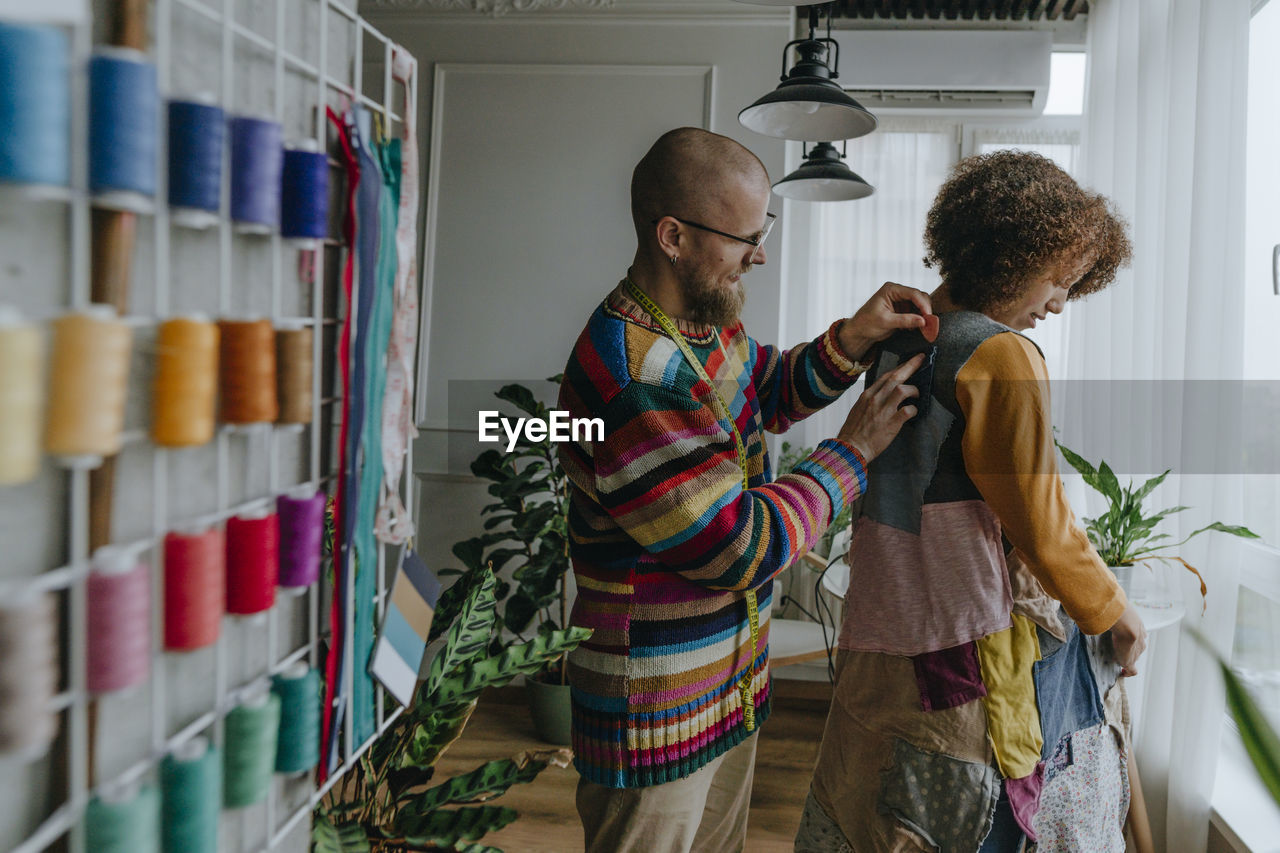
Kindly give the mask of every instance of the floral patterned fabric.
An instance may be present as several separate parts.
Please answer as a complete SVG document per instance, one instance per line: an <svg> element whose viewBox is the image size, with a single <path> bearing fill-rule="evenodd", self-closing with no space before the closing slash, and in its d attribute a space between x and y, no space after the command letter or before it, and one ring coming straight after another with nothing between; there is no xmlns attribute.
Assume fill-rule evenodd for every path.
<svg viewBox="0 0 1280 853"><path fill-rule="evenodd" d="M1106 722L1076 732L1063 738L1045 767L1045 781L1035 822L1039 843L1036 853L1124 853L1123 825L1129 807L1130 792L1125 755L1115 731Z"/></svg>

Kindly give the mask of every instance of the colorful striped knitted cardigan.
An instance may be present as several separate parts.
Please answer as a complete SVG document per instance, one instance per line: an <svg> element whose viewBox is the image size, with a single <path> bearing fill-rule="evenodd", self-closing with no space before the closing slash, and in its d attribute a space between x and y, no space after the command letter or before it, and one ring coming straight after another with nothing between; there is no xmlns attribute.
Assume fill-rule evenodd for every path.
<svg viewBox="0 0 1280 853"><path fill-rule="evenodd" d="M559 405L573 416L603 418L604 441L560 444L560 459L570 482L569 530L577 592L571 623L594 629L593 636L570 655L575 763L584 778L609 787L644 787L686 777L747 737L737 684L754 663L753 692L757 725L769 714L768 623L773 577L805 554L839 511L865 490L865 462L851 445L827 439L791 473L773 481L762 431L780 432L838 398L862 372L839 348L836 325L815 340L784 352L754 342L739 324L721 329L675 320L732 411L747 450L750 489L744 491L733 439L710 390L652 319L618 287L593 314L575 346L564 374ZM760 614L759 644L753 651L744 594L748 588L757 591Z"/></svg>

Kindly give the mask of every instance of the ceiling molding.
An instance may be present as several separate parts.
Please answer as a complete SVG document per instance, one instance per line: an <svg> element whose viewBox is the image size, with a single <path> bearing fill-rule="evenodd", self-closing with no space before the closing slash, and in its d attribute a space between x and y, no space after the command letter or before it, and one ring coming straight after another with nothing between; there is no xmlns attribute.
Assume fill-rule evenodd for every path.
<svg viewBox="0 0 1280 853"><path fill-rule="evenodd" d="M374 16L392 14L454 19L555 20L573 19L602 21L617 19L653 19L659 21L721 20L732 18L736 21L756 20L773 23L790 21L791 8L755 6L729 0L360 0L362 14Z"/></svg>
<svg viewBox="0 0 1280 853"><path fill-rule="evenodd" d="M449 13L468 13L496 17L513 14L560 11L586 11L607 9L616 5L616 0L363 0L361 5L378 9Z"/></svg>

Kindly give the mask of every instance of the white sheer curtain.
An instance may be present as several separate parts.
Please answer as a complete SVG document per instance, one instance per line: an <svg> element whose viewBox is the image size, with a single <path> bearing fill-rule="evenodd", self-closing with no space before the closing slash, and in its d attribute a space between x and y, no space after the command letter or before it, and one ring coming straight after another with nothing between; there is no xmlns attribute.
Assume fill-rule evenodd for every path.
<svg viewBox="0 0 1280 853"><path fill-rule="evenodd" d="M1074 379L1192 380L1240 378L1243 364L1240 323L1243 300L1245 137L1249 0L1094 0L1089 14L1089 73L1081 182L1113 198L1132 225L1134 264L1110 289L1071 309L1068 374ZM1185 632L1167 628L1153 636L1145 661L1145 696L1133 710L1138 729L1137 756L1159 850L1202 852L1206 845L1209 806L1223 714L1223 695L1216 667ZM1211 583L1207 612L1201 617L1198 589L1185 595L1188 612L1183 624L1200 628L1222 651L1230 648L1236 600L1235 540L1219 535L1183 555L1206 571ZM1183 476L1166 490L1167 502L1194 506L1185 524L1240 518L1240 477ZM1062 411L1065 422L1108 419L1116 431L1123 431L1139 406L1163 406L1160 416L1173 425L1189 423L1175 396L1130 391L1113 399L1110 410ZM1133 434L1134 445L1147 439Z"/></svg>
<svg viewBox="0 0 1280 853"><path fill-rule="evenodd" d="M873 196L853 202L812 204L810 232L812 240L808 274L808 297L804 303L804 337L813 338L838 317L848 317L886 281L895 281L931 292L939 281L937 273L924 267L922 235L929 206L956 158L956 127L953 123L921 124L885 128L848 144L847 161L851 169L877 188ZM846 405L837 404L803 422L803 442L807 447L836 434L855 398L849 397Z"/></svg>

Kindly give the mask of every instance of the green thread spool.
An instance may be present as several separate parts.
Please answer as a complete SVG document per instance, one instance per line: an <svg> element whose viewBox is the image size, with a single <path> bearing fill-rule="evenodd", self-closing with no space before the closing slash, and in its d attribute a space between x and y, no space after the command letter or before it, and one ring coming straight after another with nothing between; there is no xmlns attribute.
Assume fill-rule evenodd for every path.
<svg viewBox="0 0 1280 853"><path fill-rule="evenodd" d="M218 828L222 791L222 762L218 750L210 746L207 738L194 738L176 749L163 760L160 770L162 798L161 818L163 849L166 853L218 853Z"/></svg>
<svg viewBox="0 0 1280 853"><path fill-rule="evenodd" d="M247 806L263 799L267 794L275 762L281 703L279 696L263 688L227 714L224 722L225 750L223 795L224 807L229 809Z"/></svg>
<svg viewBox="0 0 1280 853"><path fill-rule="evenodd" d="M322 701L319 672L299 663L273 678L272 692L280 697L281 708L275 770L280 773L301 773L313 768L319 763L320 715Z"/></svg>
<svg viewBox="0 0 1280 853"><path fill-rule="evenodd" d="M85 836L87 849L99 853L160 853L160 800L158 792L152 785L139 789L135 786L119 786L105 790L87 804L85 815Z"/></svg>

